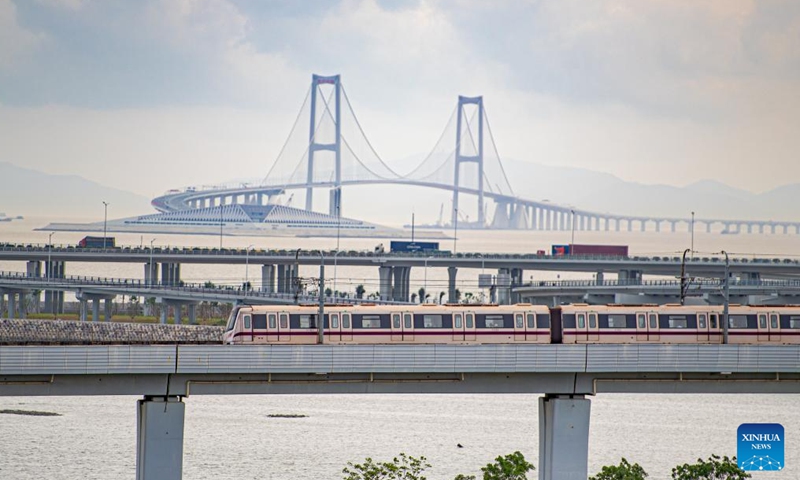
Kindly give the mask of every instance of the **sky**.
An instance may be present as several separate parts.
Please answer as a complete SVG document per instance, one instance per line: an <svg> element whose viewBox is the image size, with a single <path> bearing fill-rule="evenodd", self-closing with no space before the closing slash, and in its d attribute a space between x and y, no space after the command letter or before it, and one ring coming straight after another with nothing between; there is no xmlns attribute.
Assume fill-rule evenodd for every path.
<svg viewBox="0 0 800 480"><path fill-rule="evenodd" d="M508 1L443 0L438 2L360 0L320 1L200 0L0 0L0 160L54 174L71 174L152 197L172 188L263 177L281 150L306 95L312 74L340 74L359 121L376 151L388 161L426 154L435 144L461 95L482 95L499 154L503 158L603 171L631 181L681 186L709 178L757 193L800 180L800 3L794 0Z"/></svg>

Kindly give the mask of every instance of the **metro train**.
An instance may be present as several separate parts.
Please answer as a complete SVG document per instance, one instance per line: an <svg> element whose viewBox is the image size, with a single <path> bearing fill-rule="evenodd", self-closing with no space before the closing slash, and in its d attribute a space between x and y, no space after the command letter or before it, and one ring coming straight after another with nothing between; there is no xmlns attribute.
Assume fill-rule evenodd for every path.
<svg viewBox="0 0 800 480"><path fill-rule="evenodd" d="M332 305L324 307L324 344L497 344L520 343L555 344L618 343L719 344L723 342L723 306L641 305L602 305L574 304L555 307L527 304L505 305L424 304L420 305ZM318 326L319 309L318 305L264 306L237 306L231 313L223 335L224 344L318 344ZM730 305L729 311L728 343L749 344L800 344L800 306L750 306Z"/></svg>

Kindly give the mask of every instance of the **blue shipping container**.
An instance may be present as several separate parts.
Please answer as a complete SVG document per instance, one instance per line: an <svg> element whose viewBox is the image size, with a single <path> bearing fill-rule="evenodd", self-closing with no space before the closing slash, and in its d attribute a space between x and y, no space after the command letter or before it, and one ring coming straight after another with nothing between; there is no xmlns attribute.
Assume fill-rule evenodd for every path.
<svg viewBox="0 0 800 480"><path fill-rule="evenodd" d="M439 242L421 242L399 241L390 241L390 252L422 252L439 251Z"/></svg>

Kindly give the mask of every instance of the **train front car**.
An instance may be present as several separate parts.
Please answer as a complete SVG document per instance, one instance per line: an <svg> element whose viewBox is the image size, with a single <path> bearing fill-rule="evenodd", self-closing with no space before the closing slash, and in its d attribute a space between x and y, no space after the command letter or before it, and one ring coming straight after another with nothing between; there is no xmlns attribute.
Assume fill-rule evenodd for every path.
<svg viewBox="0 0 800 480"><path fill-rule="evenodd" d="M223 335L223 344L233 344L246 343L244 333L245 331L244 326L245 312L246 314L247 322L251 324L251 308L248 307L234 306L229 316Z"/></svg>

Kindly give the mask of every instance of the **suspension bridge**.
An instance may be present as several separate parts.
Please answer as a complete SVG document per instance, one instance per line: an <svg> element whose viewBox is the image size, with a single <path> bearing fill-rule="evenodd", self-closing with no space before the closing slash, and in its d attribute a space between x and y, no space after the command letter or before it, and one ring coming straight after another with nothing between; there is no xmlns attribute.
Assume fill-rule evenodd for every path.
<svg viewBox="0 0 800 480"><path fill-rule="evenodd" d="M153 200L152 205L161 213L139 217L141 223L202 221L221 224L226 220L255 222L292 221L357 228L358 221L343 217L343 188L356 185L393 184L443 190L452 193L450 224L441 228L494 229L565 231L692 231L696 227L709 233L800 234L800 221L744 220L642 216L606 213L523 198L515 194L504 168L494 140L482 97L459 96L457 105L436 145L418 166L405 175L399 174L384 161L369 141L354 112L339 75L331 76L313 75L311 85L285 144L263 181L257 186L187 188L170 192ZM282 207L281 200L289 190L306 191L303 209ZM327 212L314 210L321 203L327 203Z"/></svg>

